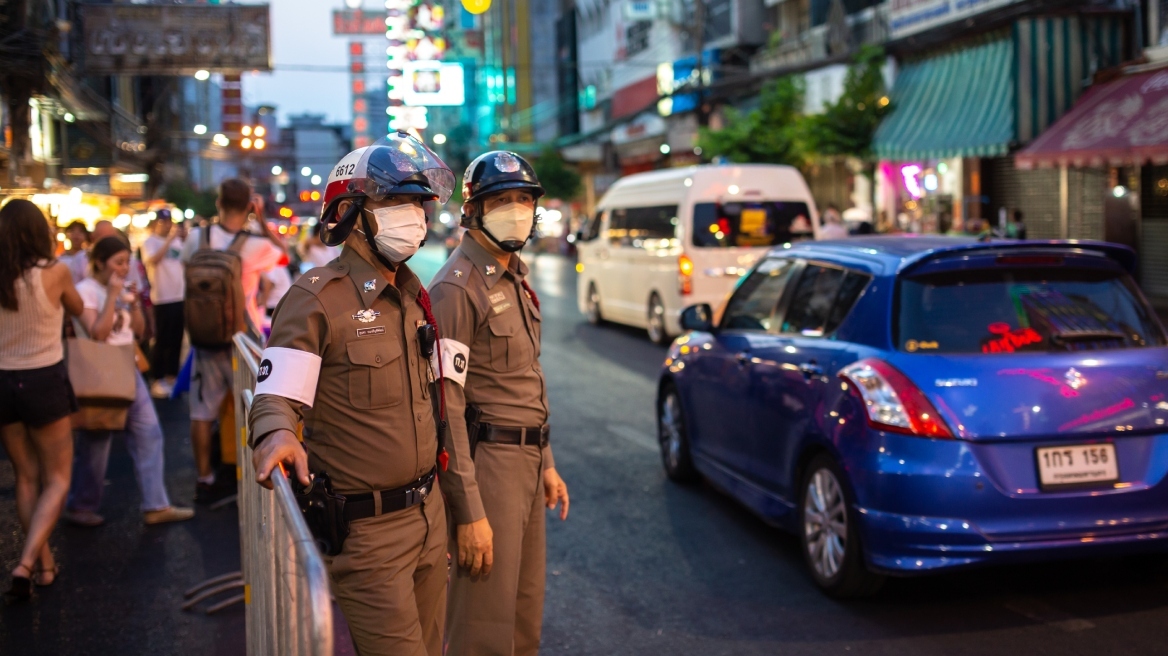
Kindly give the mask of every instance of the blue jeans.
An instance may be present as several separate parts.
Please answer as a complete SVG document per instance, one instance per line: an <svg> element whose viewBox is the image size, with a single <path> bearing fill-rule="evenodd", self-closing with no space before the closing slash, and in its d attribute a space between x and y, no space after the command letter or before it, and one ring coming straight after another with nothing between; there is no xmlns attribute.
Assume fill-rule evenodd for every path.
<svg viewBox="0 0 1168 656"><path fill-rule="evenodd" d="M145 512L167 508L170 504L164 481L164 438L160 423L145 381L137 375L136 396L129 408L126 431L119 431L125 435L127 448L134 464L137 481L142 495L141 511ZM75 434L75 455L71 488L67 505L70 510L95 512L100 508L111 443L115 431L95 431L77 430Z"/></svg>

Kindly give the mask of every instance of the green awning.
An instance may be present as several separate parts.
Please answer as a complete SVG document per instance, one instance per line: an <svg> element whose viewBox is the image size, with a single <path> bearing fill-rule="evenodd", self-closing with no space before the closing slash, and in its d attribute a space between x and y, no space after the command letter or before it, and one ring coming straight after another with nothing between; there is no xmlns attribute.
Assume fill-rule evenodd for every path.
<svg viewBox="0 0 1168 656"><path fill-rule="evenodd" d="M954 157L992 157L1006 155L1010 141L1015 139L1014 46L1010 37L976 45L925 59L905 63L898 74L891 97L893 110L876 131L873 147L880 159L895 161L913 161Z"/></svg>

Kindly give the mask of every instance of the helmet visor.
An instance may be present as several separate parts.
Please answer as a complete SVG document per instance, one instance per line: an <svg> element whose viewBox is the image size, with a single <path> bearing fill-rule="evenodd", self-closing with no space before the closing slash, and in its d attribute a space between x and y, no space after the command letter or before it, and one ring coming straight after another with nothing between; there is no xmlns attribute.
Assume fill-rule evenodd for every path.
<svg viewBox="0 0 1168 656"><path fill-rule="evenodd" d="M350 191L363 193L374 200L381 200L390 195L404 193L418 193L394 188L411 178L416 178L420 174L426 181L435 198L441 203L446 203L451 197L455 181L454 174L436 154L413 136L396 133L385 137L366 149L356 164L354 174L348 185Z"/></svg>

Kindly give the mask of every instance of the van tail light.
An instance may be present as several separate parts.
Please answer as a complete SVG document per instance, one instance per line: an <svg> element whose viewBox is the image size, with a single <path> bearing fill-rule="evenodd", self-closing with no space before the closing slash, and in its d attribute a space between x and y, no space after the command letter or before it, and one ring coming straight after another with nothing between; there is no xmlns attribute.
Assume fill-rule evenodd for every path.
<svg viewBox="0 0 1168 656"><path fill-rule="evenodd" d="M684 254L681 254L678 259L679 283L679 294L686 295L692 294L693 290L693 282L694 264L691 258Z"/></svg>
<svg viewBox="0 0 1168 656"><path fill-rule="evenodd" d="M911 380L896 368L881 359L867 358L849 365L840 371L839 375L863 400L867 414L869 425L875 429L935 439L953 439L953 434L934 406Z"/></svg>

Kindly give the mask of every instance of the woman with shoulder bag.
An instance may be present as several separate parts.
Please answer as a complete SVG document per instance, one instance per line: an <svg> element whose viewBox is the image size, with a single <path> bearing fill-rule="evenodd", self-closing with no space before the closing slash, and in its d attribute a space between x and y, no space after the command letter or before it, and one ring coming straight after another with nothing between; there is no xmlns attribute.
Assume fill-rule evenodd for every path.
<svg viewBox="0 0 1168 656"><path fill-rule="evenodd" d="M90 254L92 274L77 286L85 307L81 314L81 324L91 339L111 345L132 345L145 324L138 293L125 282L130 270L130 247L120 237L112 236L97 241ZM143 522L151 524L188 520L193 516L193 509L171 506L164 482L164 437L147 385L139 373L135 372L136 394L129 407L125 432L128 450L134 463L136 476L142 497ZM101 500L113 431L78 430L77 435L72 486L65 515L66 521L83 526L97 526L105 522L97 513ZM131 350L126 357L133 357Z"/></svg>
<svg viewBox="0 0 1168 656"><path fill-rule="evenodd" d="M15 472L18 517L26 535L18 566L12 570L12 585L6 596L9 601L22 601L30 598L32 585L50 585L59 573L47 542L68 494L73 450L70 415L78 408L64 362L61 332L65 309L74 316L82 312L82 301L74 286L68 265L53 260L54 244L46 218L32 202L16 199L0 208L0 321L0 436Z"/></svg>

